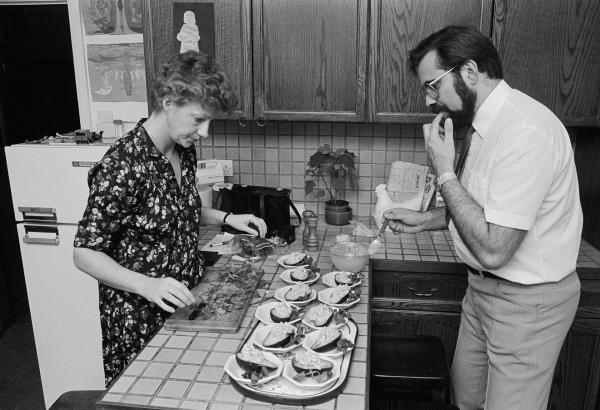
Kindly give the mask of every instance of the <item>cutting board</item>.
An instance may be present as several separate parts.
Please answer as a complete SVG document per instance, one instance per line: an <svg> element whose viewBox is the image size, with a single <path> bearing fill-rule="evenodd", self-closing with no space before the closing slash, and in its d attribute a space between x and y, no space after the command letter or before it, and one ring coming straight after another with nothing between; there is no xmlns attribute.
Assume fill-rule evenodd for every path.
<svg viewBox="0 0 600 410"><path fill-rule="evenodd" d="M177 330L234 333L238 331L249 307L253 300L262 277L263 270L255 270L248 264L234 266L229 264L219 267L205 267L201 282L191 290L198 302L185 308L178 308L165 322L164 327L168 330Z"/></svg>

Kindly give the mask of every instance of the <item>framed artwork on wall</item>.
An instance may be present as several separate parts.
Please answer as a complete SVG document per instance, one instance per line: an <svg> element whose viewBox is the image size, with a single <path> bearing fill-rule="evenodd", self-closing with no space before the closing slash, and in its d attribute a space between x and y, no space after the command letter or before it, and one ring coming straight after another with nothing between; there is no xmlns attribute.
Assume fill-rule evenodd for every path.
<svg viewBox="0 0 600 410"><path fill-rule="evenodd" d="M92 101L115 102L137 101L146 102L145 76L143 44L138 43L130 44L93 44L87 46L89 77Z"/></svg>
<svg viewBox="0 0 600 410"><path fill-rule="evenodd" d="M93 35L112 34L117 35L138 33L142 33L142 0L82 0L80 3L81 11L86 35Z"/></svg>

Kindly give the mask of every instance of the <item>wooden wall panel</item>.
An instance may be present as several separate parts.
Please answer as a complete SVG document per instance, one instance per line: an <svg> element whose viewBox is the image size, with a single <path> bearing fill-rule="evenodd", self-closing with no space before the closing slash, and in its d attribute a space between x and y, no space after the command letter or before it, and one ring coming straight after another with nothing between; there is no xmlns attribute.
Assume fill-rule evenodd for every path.
<svg viewBox="0 0 600 410"><path fill-rule="evenodd" d="M569 130L576 136L575 149L575 159L579 181L580 195L584 217L582 236L595 247L600 249L600 128L588 127Z"/></svg>

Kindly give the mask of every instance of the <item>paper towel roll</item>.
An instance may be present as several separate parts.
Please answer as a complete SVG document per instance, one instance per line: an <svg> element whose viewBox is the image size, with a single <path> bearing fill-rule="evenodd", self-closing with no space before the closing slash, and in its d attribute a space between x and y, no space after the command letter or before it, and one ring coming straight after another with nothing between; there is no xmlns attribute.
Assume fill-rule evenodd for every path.
<svg viewBox="0 0 600 410"><path fill-rule="evenodd" d="M197 188L198 191L202 201L202 205L209 208L212 208L212 185L199 185Z"/></svg>

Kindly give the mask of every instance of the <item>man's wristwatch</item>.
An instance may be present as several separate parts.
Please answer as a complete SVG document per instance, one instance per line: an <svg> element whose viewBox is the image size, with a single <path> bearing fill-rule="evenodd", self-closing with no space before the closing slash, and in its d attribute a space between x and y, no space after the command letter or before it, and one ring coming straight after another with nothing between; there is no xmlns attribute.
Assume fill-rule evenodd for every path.
<svg viewBox="0 0 600 410"><path fill-rule="evenodd" d="M446 172L437 177L437 186L438 190L441 189L442 185L447 182L454 179L457 179L456 173L452 172Z"/></svg>

